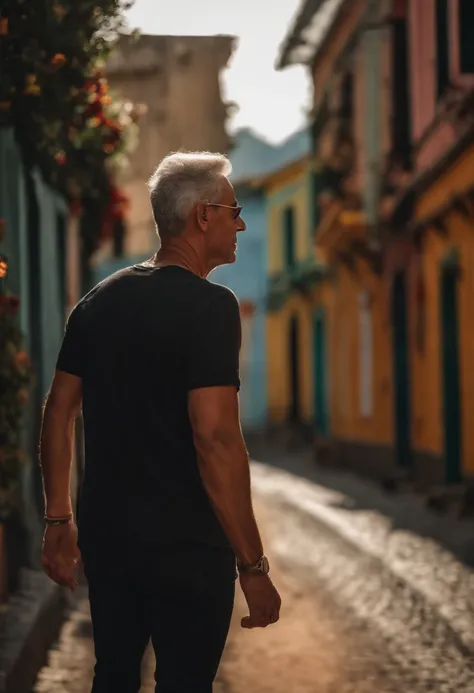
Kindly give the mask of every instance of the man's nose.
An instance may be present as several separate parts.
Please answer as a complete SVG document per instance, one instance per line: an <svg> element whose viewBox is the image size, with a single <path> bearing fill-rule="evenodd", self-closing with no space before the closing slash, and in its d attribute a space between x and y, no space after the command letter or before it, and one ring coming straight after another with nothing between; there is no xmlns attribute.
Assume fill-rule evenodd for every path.
<svg viewBox="0 0 474 693"><path fill-rule="evenodd" d="M245 231L247 227L246 228L246 224L243 218L239 216L237 232Z"/></svg>

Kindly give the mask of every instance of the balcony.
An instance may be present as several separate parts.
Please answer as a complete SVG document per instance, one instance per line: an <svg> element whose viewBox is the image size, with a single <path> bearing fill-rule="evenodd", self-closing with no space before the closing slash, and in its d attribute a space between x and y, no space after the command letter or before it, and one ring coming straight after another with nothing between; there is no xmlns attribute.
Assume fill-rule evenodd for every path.
<svg viewBox="0 0 474 693"><path fill-rule="evenodd" d="M290 268L286 268L271 276L268 283L267 303L267 307L269 311L279 310L294 291L304 295L309 295L314 287L321 281L328 276L328 269L325 264L318 263L312 256L303 261L297 263Z"/></svg>
<svg viewBox="0 0 474 693"><path fill-rule="evenodd" d="M334 200L326 210L316 231L315 238L316 245L321 256L329 266L336 261L341 261L352 268L357 257L361 257L367 261L374 272L379 273L381 268L381 257L380 250L373 241L365 212L360 209L347 208L341 200Z"/></svg>

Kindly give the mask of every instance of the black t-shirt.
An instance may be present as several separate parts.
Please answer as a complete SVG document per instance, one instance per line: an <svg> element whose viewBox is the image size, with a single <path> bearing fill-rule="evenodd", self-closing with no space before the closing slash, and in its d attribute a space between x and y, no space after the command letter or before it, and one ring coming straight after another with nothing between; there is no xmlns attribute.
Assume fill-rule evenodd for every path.
<svg viewBox="0 0 474 693"><path fill-rule="evenodd" d="M81 377L83 388L83 411L85 435L85 471L80 497L78 518L81 548L88 550L106 540L109 546L127 539L147 545L165 545L187 542L197 542L218 547L229 547L229 542L213 510L200 478L187 405L188 391L213 386L239 386L239 358L241 327L238 300L229 289L209 282L178 266L156 267L144 264L124 269L102 282L81 300L70 315L57 363L59 370Z"/></svg>

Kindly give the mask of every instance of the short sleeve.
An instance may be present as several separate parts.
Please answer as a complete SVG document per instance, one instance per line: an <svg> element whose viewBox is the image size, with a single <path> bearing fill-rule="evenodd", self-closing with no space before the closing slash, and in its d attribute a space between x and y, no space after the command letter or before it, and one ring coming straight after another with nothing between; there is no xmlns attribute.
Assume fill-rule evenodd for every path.
<svg viewBox="0 0 474 693"><path fill-rule="evenodd" d="M62 343L56 363L56 369L80 377L84 377L84 364L85 360L84 343L80 315L79 309L76 307L71 313L68 319L65 330Z"/></svg>
<svg viewBox="0 0 474 693"><path fill-rule="evenodd" d="M234 294L229 290L225 290L216 297L210 300L204 309L198 313L192 326L192 332L188 348L188 390L217 386L233 386L240 389L239 362L239 357L241 342L241 325L239 304Z"/></svg>

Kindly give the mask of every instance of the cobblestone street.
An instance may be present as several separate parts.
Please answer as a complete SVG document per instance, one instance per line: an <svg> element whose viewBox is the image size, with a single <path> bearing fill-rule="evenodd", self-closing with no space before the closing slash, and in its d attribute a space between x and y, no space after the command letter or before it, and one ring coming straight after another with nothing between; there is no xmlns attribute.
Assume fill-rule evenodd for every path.
<svg viewBox="0 0 474 693"><path fill-rule="evenodd" d="M240 628L240 619L247 611L239 588L231 632L216 683L215 693L450 693L472 693L474 676L472 666L472 573L430 540L391 531L385 517L374 508L351 514L332 489L263 465L254 465L253 476L256 511L272 564L272 575L282 595L283 605L280 623L265 630L245 631ZM49 664L40 674L34 693L89 693L93 664L90 622L88 618L86 592L78 594L78 605L63 629L58 647L51 652ZM149 653L144 663L143 693L153 693L153 655ZM361 551L363 536L370 546ZM382 560L377 548L385 552Z"/></svg>

